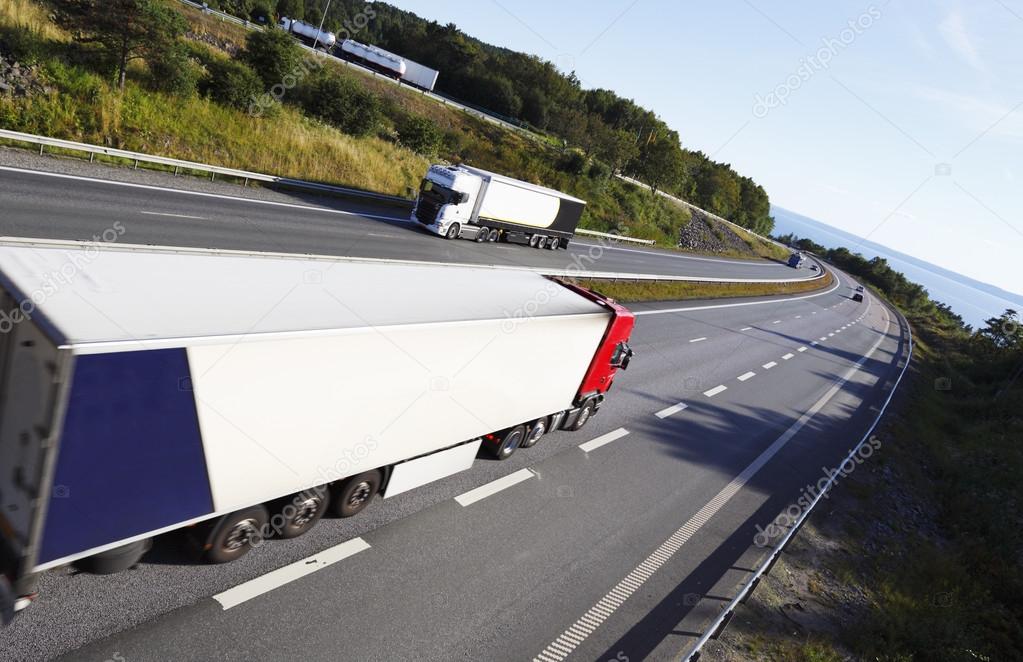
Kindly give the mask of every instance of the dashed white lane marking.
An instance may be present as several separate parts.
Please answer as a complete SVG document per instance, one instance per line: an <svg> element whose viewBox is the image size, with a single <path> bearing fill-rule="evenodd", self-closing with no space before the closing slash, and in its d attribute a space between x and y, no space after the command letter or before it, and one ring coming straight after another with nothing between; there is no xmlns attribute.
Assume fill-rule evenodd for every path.
<svg viewBox="0 0 1023 662"><path fill-rule="evenodd" d="M818 339L821 341L825 341L827 338L827 336L823 336Z"/></svg>
<svg viewBox="0 0 1023 662"><path fill-rule="evenodd" d="M455 501L459 503L461 506L466 507L501 491L533 477L535 474L528 469L523 469L486 484L455 497Z"/></svg>
<svg viewBox="0 0 1023 662"><path fill-rule="evenodd" d="M706 337L699 337L701 338L697 338L689 340L689 343L696 343L704 341L708 340L707 339Z"/></svg>
<svg viewBox="0 0 1023 662"><path fill-rule="evenodd" d="M371 547L361 538L354 538L309 557L278 569L229 589L212 597L222 605L224 611L258 596L269 592L286 584L301 578Z"/></svg>
<svg viewBox="0 0 1023 662"><path fill-rule="evenodd" d="M587 442L580 444L579 448L588 453L596 449L612 442L629 434L627 430L623 428L619 428Z"/></svg>
<svg viewBox="0 0 1023 662"><path fill-rule="evenodd" d="M752 330L752 327L745 327L741 329L739 330L741 331L745 331Z"/></svg>
<svg viewBox="0 0 1023 662"><path fill-rule="evenodd" d="M198 216L170 213L157 212L143 211L138 212L145 215L147 215L180 218L198 220L207 220L206 218Z"/></svg>
<svg viewBox="0 0 1023 662"><path fill-rule="evenodd" d="M801 319L802 315L797 315L796 314L795 319Z"/></svg>
<svg viewBox="0 0 1023 662"><path fill-rule="evenodd" d="M808 349L808 347L804 346L800 346L802 347L798 348L797 352L801 352L799 353L806 352Z"/></svg>
<svg viewBox="0 0 1023 662"><path fill-rule="evenodd" d="M709 390L704 392L705 397L713 397L727 390L727 387L723 385L718 386L713 388Z"/></svg>
<svg viewBox="0 0 1023 662"><path fill-rule="evenodd" d="M655 416L661 419L667 418L688 408L688 406L684 403L679 403L655 413Z"/></svg>
<svg viewBox="0 0 1023 662"><path fill-rule="evenodd" d="M781 320L776 320L771 323L773 324L780 324L781 322Z"/></svg>
<svg viewBox="0 0 1023 662"><path fill-rule="evenodd" d="M834 333L830 333L826 335L828 336L826 337L832 337L836 334Z"/></svg>
<svg viewBox="0 0 1023 662"><path fill-rule="evenodd" d="M534 662L560 662L566 659L581 645L663 566L736 494L820 411L824 408L876 351L884 339L890 326L890 318L885 329L871 349L854 365L803 415L748 466L652 553L534 658Z"/></svg>
<svg viewBox="0 0 1023 662"><path fill-rule="evenodd" d="M841 333L843 329L836 329L835 333L838 334L836 333Z"/></svg>
<svg viewBox="0 0 1023 662"><path fill-rule="evenodd" d="M788 353L782 356L783 361L784 360L789 360L794 357L794 354L790 353Z"/></svg>
<svg viewBox="0 0 1023 662"><path fill-rule="evenodd" d="M755 372L750 371L741 375L737 378L740 382L744 382L756 376Z"/></svg>
<svg viewBox="0 0 1023 662"><path fill-rule="evenodd" d="M778 365L777 363L773 361L763 365L762 366L763 369L768 370Z"/></svg>

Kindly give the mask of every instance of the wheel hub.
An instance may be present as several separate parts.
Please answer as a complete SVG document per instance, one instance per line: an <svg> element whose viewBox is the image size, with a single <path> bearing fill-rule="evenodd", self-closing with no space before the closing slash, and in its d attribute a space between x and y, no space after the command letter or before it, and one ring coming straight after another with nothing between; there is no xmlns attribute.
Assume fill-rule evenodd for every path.
<svg viewBox="0 0 1023 662"><path fill-rule="evenodd" d="M256 532L256 520L249 518L236 523L232 528L225 540L224 546L227 550L234 551L242 547L250 542Z"/></svg>
<svg viewBox="0 0 1023 662"><path fill-rule="evenodd" d="M354 506L358 506L364 503L371 495L371 485L366 481L362 481L354 489L349 499L349 505Z"/></svg>

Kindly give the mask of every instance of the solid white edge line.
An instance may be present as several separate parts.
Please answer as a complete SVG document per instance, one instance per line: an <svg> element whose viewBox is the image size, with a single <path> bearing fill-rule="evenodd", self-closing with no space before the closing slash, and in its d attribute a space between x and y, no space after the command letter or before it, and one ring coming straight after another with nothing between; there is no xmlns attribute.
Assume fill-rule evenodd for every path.
<svg viewBox="0 0 1023 662"><path fill-rule="evenodd" d="M704 392L703 395L709 398L717 395L727 390L727 386L723 385L720 385L709 390Z"/></svg>
<svg viewBox="0 0 1023 662"><path fill-rule="evenodd" d="M741 375L737 378L739 382L744 382L756 376L755 372L750 371Z"/></svg>
<svg viewBox="0 0 1023 662"><path fill-rule="evenodd" d="M666 418L682 411L688 408L688 405L684 403L678 403L678 404L668 407L660 411L655 413L655 417L662 419Z"/></svg>
<svg viewBox="0 0 1023 662"><path fill-rule="evenodd" d="M588 453L594 450L612 442L629 434L627 430L623 428L619 428L587 442L580 444L579 448L585 452Z"/></svg>
<svg viewBox="0 0 1023 662"><path fill-rule="evenodd" d="M197 220L207 220L206 218L198 216L170 213L159 212L145 211L139 211L140 214L156 216L160 216L178 218Z"/></svg>
<svg viewBox="0 0 1023 662"><path fill-rule="evenodd" d="M454 500L464 507L468 506L531 478L535 475L530 469L522 469L521 470L495 480L455 497Z"/></svg>
<svg viewBox="0 0 1023 662"><path fill-rule="evenodd" d="M214 600L220 603L224 611L317 571L370 548L370 545L361 538L354 538L306 558L272 571L213 596Z"/></svg>
<svg viewBox="0 0 1023 662"><path fill-rule="evenodd" d="M739 330L741 331L747 331L752 330L752 327L745 327L741 329Z"/></svg>

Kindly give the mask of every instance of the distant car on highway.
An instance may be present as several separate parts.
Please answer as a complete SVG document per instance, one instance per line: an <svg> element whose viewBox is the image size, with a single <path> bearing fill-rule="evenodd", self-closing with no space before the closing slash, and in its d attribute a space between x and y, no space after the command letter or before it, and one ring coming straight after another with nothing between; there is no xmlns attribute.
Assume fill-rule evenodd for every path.
<svg viewBox="0 0 1023 662"><path fill-rule="evenodd" d="M797 252L792 254L789 258L788 262L788 266L798 269L802 267L805 262L805 256L802 252Z"/></svg>
<svg viewBox="0 0 1023 662"><path fill-rule="evenodd" d="M465 165L452 166L432 165L423 180L410 218L432 232L448 239L467 238L481 243L500 241L523 244L536 248L554 250L567 247L581 218L586 202L557 191Z"/></svg>
<svg viewBox="0 0 1023 662"><path fill-rule="evenodd" d="M861 285L856 287L856 289L852 297L854 301L858 302L862 302L864 297L863 292L864 294L864 287Z"/></svg>

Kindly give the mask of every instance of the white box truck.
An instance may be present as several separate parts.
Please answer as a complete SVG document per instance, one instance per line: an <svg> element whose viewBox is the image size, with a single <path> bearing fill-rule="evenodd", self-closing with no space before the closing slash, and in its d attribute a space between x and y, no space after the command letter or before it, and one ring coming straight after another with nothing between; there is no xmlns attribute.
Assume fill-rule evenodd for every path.
<svg viewBox="0 0 1023 662"><path fill-rule="evenodd" d="M290 538L304 533L327 511L346 517L361 511L378 492L386 498L469 468L481 450L499 459L537 443L548 431L580 429L599 408L618 370L627 367L632 354L627 342L635 319L625 308L595 293L527 271L336 258L7 239L0 246L0 614L29 602L37 573L69 563L98 573L115 572L137 563L155 535L185 527L210 562L230 561L267 536Z"/></svg>
<svg viewBox="0 0 1023 662"><path fill-rule="evenodd" d="M554 250L567 247L579 224L586 202L560 192L465 165L450 166L432 165L423 180L412 213L412 219L434 233L450 239L465 238L479 242L500 240Z"/></svg>

